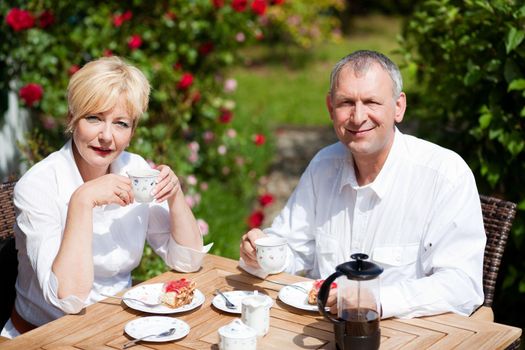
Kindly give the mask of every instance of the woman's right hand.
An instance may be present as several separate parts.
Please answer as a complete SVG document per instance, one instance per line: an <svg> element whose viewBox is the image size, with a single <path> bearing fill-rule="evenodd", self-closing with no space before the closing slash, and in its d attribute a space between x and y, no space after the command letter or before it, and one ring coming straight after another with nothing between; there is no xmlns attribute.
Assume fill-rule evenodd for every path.
<svg viewBox="0 0 525 350"><path fill-rule="evenodd" d="M256 253L255 240L262 237L266 237L267 235L263 233L263 231L257 228L256 228L249 231L249 232L242 236L240 247L240 256L246 264L255 268L260 268L260 267L257 261Z"/></svg>
<svg viewBox="0 0 525 350"><path fill-rule="evenodd" d="M73 195L71 200L79 200L86 203L90 203L93 208L97 206L112 204L116 204L121 206L125 206L133 202L134 198L130 179L128 177L114 174L108 174L86 182L77 189Z"/></svg>

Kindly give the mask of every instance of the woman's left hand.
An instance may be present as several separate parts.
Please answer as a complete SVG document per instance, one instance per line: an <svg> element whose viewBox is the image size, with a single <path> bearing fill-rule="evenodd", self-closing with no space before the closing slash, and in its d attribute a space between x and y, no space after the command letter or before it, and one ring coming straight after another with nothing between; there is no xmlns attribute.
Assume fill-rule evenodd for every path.
<svg viewBox="0 0 525 350"><path fill-rule="evenodd" d="M154 196L157 202L161 202L168 199L175 198L176 194L181 190L180 185L178 178L168 165L160 165L155 168L161 172L157 178L157 184L154 190Z"/></svg>

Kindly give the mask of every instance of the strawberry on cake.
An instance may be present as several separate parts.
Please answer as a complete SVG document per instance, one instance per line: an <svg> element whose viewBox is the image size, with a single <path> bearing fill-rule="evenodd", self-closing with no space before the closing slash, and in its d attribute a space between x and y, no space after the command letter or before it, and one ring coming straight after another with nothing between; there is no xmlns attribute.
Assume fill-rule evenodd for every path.
<svg viewBox="0 0 525 350"><path fill-rule="evenodd" d="M308 303L312 305L318 304L317 303L317 296L320 288L324 281L324 279L318 279L320 280L315 280L308 294ZM337 288L337 284L333 281L329 289L332 289Z"/></svg>
<svg viewBox="0 0 525 350"><path fill-rule="evenodd" d="M192 301L196 284L192 281L182 278L183 279L174 280L163 283L160 299L161 302L172 308L177 308L190 303Z"/></svg>

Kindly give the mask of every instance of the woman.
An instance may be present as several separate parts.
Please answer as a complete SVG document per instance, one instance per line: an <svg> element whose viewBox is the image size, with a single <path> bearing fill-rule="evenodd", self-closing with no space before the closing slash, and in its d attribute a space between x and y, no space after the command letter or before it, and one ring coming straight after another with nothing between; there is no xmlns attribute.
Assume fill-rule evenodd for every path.
<svg viewBox="0 0 525 350"><path fill-rule="evenodd" d="M131 272L140 262L145 239L170 268L185 272L197 270L210 247L203 247L202 239L196 220L186 203L177 177L167 164L158 166L160 173L153 191L155 199L152 203L135 203L130 180L126 175L127 170L150 167L142 157L124 151L130 142L140 117L147 109L150 87L146 78L139 70L116 57L109 57L90 62L72 76L68 89L68 132L72 137L62 148L34 166L18 181L14 191L14 203L17 209L15 229L19 263L15 307L1 334L11 338L67 314L78 313L86 306L104 298L101 294L115 294L131 286Z"/></svg>

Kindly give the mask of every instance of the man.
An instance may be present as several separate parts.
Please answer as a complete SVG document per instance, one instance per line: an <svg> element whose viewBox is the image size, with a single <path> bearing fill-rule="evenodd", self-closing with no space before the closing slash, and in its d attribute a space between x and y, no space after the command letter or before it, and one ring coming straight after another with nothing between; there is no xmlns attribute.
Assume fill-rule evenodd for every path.
<svg viewBox="0 0 525 350"><path fill-rule="evenodd" d="M366 253L371 260L385 268L381 278L381 295L382 317L414 317L450 312L468 315L483 302L482 275L483 254L486 238L484 231L479 197L473 175L466 163L454 152L420 139L402 134L394 125L402 121L406 107L406 97L402 90L402 79L398 68L387 56L371 51L357 51L342 59L333 69L326 102L339 142L323 149L313 158L284 209L265 232L255 228L244 235L240 245L241 265L256 274L258 266L254 249L254 239L267 235L283 236L288 240L288 252L286 272L305 275L312 278L325 278L334 271L338 264L351 260L349 255L358 252Z"/></svg>

